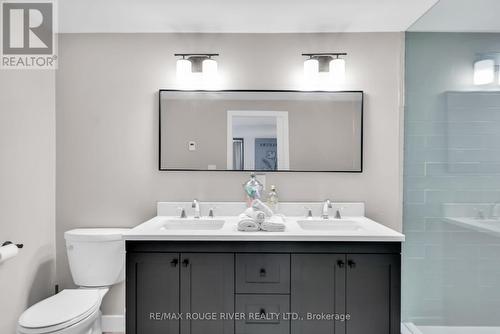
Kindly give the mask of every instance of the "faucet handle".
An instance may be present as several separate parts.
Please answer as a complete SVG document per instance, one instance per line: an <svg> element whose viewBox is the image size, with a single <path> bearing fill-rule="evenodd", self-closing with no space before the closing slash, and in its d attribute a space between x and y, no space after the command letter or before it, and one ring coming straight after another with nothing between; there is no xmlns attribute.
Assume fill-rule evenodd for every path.
<svg viewBox="0 0 500 334"><path fill-rule="evenodd" d="M180 215L179 213L180 218L187 218L186 212L184 208L182 207L177 208L180 210Z"/></svg>
<svg viewBox="0 0 500 334"><path fill-rule="evenodd" d="M306 216L307 218L311 218L313 217L312 210L310 207L304 207L304 208L306 211Z"/></svg>
<svg viewBox="0 0 500 334"><path fill-rule="evenodd" d="M342 219L342 215L343 215L342 213L344 209L344 207L343 206L339 207L336 211L335 215L335 219Z"/></svg>

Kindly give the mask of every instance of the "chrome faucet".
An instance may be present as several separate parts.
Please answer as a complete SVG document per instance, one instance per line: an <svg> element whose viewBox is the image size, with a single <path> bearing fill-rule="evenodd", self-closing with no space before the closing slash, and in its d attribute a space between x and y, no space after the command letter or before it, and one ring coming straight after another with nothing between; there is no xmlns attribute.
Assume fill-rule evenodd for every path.
<svg viewBox="0 0 500 334"><path fill-rule="evenodd" d="M196 200L193 200L192 204L192 208L194 208L194 218L200 218L200 206L198 200L194 199Z"/></svg>
<svg viewBox="0 0 500 334"><path fill-rule="evenodd" d="M329 209L332 208L332 204L330 200L328 199L324 201L322 211L321 218L326 219L330 218L329 217Z"/></svg>

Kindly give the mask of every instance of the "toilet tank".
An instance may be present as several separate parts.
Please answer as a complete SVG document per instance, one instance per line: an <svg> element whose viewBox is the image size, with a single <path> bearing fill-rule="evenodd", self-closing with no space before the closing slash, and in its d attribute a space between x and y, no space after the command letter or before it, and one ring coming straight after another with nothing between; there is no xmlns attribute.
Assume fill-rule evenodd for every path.
<svg viewBox="0 0 500 334"><path fill-rule="evenodd" d="M89 229L76 229L65 232L66 247L70 269L75 284L84 287L99 287L110 286L124 281L125 245L121 235L129 229L109 228L91 228Z"/></svg>

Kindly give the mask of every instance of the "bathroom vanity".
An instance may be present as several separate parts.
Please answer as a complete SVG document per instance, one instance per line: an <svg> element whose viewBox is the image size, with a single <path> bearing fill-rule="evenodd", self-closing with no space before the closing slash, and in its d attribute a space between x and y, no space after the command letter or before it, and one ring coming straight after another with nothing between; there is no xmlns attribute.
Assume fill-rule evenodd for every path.
<svg viewBox="0 0 500 334"><path fill-rule="evenodd" d="M221 216L194 219L178 217L179 207L189 211L190 203L158 203L158 216L125 233L127 257L126 278L126 318L127 334L212 333L266 334L303 333L394 334L400 332L400 257L403 235L364 217L364 205L360 203L343 203L334 205L332 211L341 213L342 219L323 219L304 216L304 206L308 206L315 214L321 211L320 203L281 203L280 208L287 226L285 232L239 232L236 227L237 216L244 208L244 203L214 203L202 204L202 208L216 207Z"/></svg>

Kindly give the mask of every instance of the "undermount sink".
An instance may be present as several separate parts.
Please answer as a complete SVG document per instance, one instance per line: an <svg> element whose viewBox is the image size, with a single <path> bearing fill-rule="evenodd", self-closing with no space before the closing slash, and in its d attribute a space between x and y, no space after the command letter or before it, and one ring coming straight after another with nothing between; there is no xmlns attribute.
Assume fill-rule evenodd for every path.
<svg viewBox="0 0 500 334"><path fill-rule="evenodd" d="M310 230L321 231L319 230L328 231L358 231L364 229L360 224L353 221L340 219L318 219L316 220L301 220L297 222L302 229L306 230Z"/></svg>
<svg viewBox="0 0 500 334"><path fill-rule="evenodd" d="M205 219L201 218L199 219L170 219L165 221L160 229L163 230L218 230L222 228L225 222L224 220L216 219Z"/></svg>

